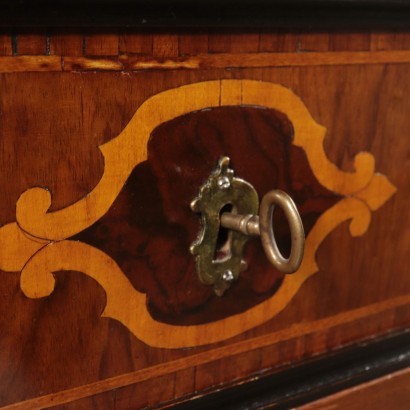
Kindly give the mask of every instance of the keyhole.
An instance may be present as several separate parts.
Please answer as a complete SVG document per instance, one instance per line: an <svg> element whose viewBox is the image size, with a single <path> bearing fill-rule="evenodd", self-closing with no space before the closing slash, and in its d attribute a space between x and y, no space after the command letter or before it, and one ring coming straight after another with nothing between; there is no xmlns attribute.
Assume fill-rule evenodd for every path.
<svg viewBox="0 0 410 410"><path fill-rule="evenodd" d="M232 230L220 226L219 228L213 259L214 262L223 262L231 257L231 240ZM220 211L219 216L219 220L223 213L228 212L233 212L233 204L226 204Z"/></svg>

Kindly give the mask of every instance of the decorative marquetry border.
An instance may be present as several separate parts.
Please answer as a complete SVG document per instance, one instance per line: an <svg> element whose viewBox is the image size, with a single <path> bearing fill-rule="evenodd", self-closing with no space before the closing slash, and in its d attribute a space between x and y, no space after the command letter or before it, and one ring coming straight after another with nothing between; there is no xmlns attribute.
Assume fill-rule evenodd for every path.
<svg viewBox="0 0 410 410"><path fill-rule="evenodd" d="M350 233L354 236L362 235L367 231L371 218L371 213L384 204L396 190L386 177L374 173L374 157L369 153L359 153L355 158L355 173L343 172L327 159L323 146L326 129L314 121L302 101L288 89L276 84L251 80L222 80L196 83L162 92L151 97L140 106L127 126L117 137L99 147L104 157L105 164L103 176L94 189L86 196L68 207L48 213L51 203L51 193L44 188L32 188L23 193L16 204L16 222L3 226L0 230L0 269L6 271L21 272L21 289L28 298L39 298L47 296L53 292L55 283L53 272L72 270L82 272L95 279L106 292L107 302L103 315L120 321L138 338L151 346L173 348L203 345L223 340L246 331L267 321L284 309L306 279L318 271L315 259L317 249L326 236L343 221L350 220ZM114 260L101 251L87 244L66 239L84 230L104 215L109 209L136 165L147 159L147 142L152 131L162 123L191 112L207 108L230 105L246 105L267 107L285 113L294 127L294 144L304 149L314 174L323 186L345 197L321 215L307 237L304 260L298 272L285 278L279 290L269 299L242 313L207 324L187 326L178 326L161 323L153 319L146 308L146 295L135 289Z"/></svg>
<svg viewBox="0 0 410 410"><path fill-rule="evenodd" d="M202 54L190 56L172 57L163 59L142 57L124 54L117 56L110 56L103 58L76 56L39 55L33 56L0 56L0 73L35 72L69 72L94 71L99 70L115 72L142 70L176 70L180 69L191 70L215 68L223 69L227 67L234 68L300 67L312 66L359 65L391 64L410 63L410 50L388 50L386 51L348 51L314 52L288 52L284 53L274 52L257 53L253 52L243 53L226 53Z"/></svg>

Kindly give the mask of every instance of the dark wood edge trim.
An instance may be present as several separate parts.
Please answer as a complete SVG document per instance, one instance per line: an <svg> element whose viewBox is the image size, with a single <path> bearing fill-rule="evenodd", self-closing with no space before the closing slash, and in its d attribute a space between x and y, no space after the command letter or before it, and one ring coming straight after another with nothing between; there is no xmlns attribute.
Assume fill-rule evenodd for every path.
<svg viewBox="0 0 410 410"><path fill-rule="evenodd" d="M223 390L211 392L204 396L192 397L177 404L173 403L169 407L181 410L196 408L196 410L217 408L221 410L270 408L268 409L289 409L326 396L364 382L369 381L390 373L410 366L410 329L391 335L387 337L362 343L303 363L247 382L243 381L234 386Z"/></svg>
<svg viewBox="0 0 410 410"><path fill-rule="evenodd" d="M337 0L306 1L298 0L279 1L271 0L239 0L235 2L231 0L207 0L195 1L177 0L165 2L164 0L148 1L125 0L121 1L110 0L79 1L17 1L3 0L0 4L0 27L90 27L111 28L115 27L154 28L232 28L236 27L244 29L266 28L277 29L311 29L315 30L366 29L372 28L385 29L410 28L410 0L361 0L357 1Z"/></svg>

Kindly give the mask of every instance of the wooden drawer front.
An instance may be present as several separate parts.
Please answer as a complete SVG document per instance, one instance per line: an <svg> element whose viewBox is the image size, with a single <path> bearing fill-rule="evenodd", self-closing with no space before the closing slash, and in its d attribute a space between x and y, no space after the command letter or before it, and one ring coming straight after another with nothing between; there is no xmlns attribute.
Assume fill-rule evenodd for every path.
<svg viewBox="0 0 410 410"><path fill-rule="evenodd" d="M306 34L166 34L51 34L17 35L21 55L14 56L6 46L0 60L0 140L2 201L0 207L0 329L0 405L15 409L61 406L73 401L96 407L121 409L154 405L227 384L359 341L408 327L410 320L410 282L407 271L410 230L406 216L409 197L410 154L406 134L410 127L410 94L409 52L381 32L356 35L355 51L341 45L340 35L317 35L315 42ZM282 189L294 197L306 231L305 257L300 269L293 275L283 275L267 262L260 243L254 239L246 245L244 257L249 266L222 298L197 279L195 260L189 249L201 230L201 219L188 206L223 154L230 157L235 174L253 184L261 198L270 189ZM278 219L277 239L282 250L289 251L288 224ZM47 50L36 47L46 38ZM4 45L11 38L4 33Z"/></svg>

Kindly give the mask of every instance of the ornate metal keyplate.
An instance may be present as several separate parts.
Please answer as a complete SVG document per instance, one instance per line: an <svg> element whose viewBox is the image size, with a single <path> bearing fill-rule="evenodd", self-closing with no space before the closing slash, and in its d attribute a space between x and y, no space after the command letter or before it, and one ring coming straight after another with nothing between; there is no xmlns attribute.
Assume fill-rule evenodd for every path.
<svg viewBox="0 0 410 410"><path fill-rule="evenodd" d="M302 262L304 251L305 236L302 221L296 206L291 197L281 190L272 190L265 194L262 200L258 216L258 196L254 188L247 182L233 176L233 171L229 167L229 158L223 156L219 161L219 166L202 187L198 196L191 204L191 208L196 212L202 212L203 228L198 239L191 247L191 251L196 257L197 269L200 280L205 284L213 284L215 293L221 296L234 280L238 278L240 272L246 268L246 263L242 258L242 251L249 235L260 237L267 258L278 271L289 274L296 272L299 268ZM280 206L286 216L290 229L292 246L290 255L287 259L282 255L277 245L273 228L273 222L272 218L275 206Z"/></svg>
<svg viewBox="0 0 410 410"><path fill-rule="evenodd" d="M248 239L248 235L235 231L229 231L223 252L224 256L216 258L215 253L220 232L220 213L228 205L232 206L232 213L239 214L253 214L257 213L259 205L258 195L252 185L242 179L234 177L234 171L229 168L230 158L222 157L219 161L217 169L210 176L200 189L198 196L191 203L192 211L202 214L202 229L197 239L191 246L191 253L196 256L196 262L198 275L201 282L208 285L213 285L216 295L222 295L224 292L246 267L246 263L242 258L243 248Z"/></svg>

